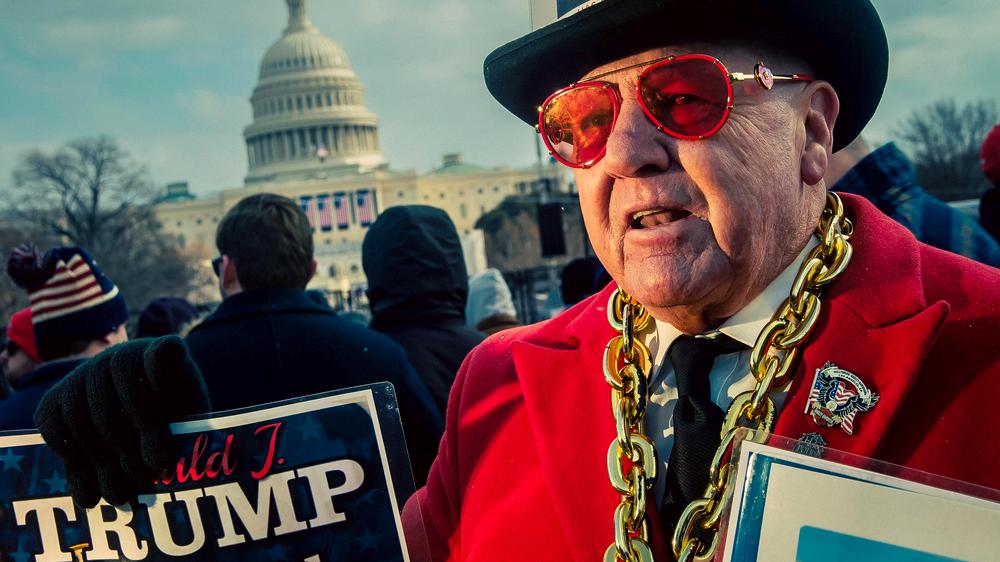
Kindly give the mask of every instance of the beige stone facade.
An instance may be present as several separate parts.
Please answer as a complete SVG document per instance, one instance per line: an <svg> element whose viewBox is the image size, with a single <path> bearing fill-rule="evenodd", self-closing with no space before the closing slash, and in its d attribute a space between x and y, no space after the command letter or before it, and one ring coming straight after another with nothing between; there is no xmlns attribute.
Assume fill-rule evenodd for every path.
<svg viewBox="0 0 1000 562"><path fill-rule="evenodd" d="M511 195L529 193L538 189L539 170L535 167L523 169L499 168L477 168L462 164L451 164L427 174L396 172L386 169L329 178L254 184L226 190L214 195L179 201L180 190L173 194L174 200L158 204L157 213L165 233L175 236L184 250L204 260L206 266L215 253L215 230L221 217L241 199L254 193L271 192L286 196L300 203L313 222L315 250L318 265L317 274L311 286L333 293L342 293L365 286L365 280L361 265L361 243L371 218L393 205L422 204L442 208L449 214L465 244L467 265L471 273L484 269L486 265L481 233L475 230L476 221ZM546 167L549 184L542 186L547 189L560 188L559 168ZM347 208L339 214L334 203L335 197ZM371 204L372 217L365 217L362 206ZM324 201L324 209L320 209L319 200ZM456 161L454 155L449 155L451 163Z"/></svg>

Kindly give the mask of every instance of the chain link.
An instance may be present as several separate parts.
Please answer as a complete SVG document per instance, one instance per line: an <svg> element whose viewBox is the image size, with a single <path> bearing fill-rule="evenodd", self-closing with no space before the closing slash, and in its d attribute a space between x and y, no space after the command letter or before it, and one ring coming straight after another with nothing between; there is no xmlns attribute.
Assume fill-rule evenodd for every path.
<svg viewBox="0 0 1000 562"><path fill-rule="evenodd" d="M828 193L826 206L816 230L821 242L805 259L792 285L789 296L759 335L750 355L750 370L757 382L754 390L738 394L728 409L721 433L722 439L710 467L710 481L703 498L691 502L682 513L671 542L673 552L679 562L712 560L719 543L719 527L730 480L730 459L739 431L747 429L746 440L763 442L773 427L777 412L771 394L789 386L799 347L808 338L820 314L820 291L843 272L851 258L852 248L848 241L853 231L853 224L844 216L843 203L835 193ZM649 350L636 336L650 325L648 311L619 287L608 302L608 324L622 333L609 341L604 353L603 366L605 379L612 388L612 409L616 424L616 437L608 450L608 471L613 487L623 497L615 511L615 542L605 551L604 562L654 562L648 539L648 524L645 519L645 496L655 483L657 463L653 442L641 431L646 408L648 375L652 365Z"/></svg>
<svg viewBox="0 0 1000 562"><path fill-rule="evenodd" d="M729 487L729 464L738 431L743 427L751 430L746 439L761 443L772 430L776 415L772 394L785 388L791 383L792 369L799 354L799 346L808 338L820 314L820 290L844 272L853 252L848 241L854 227L844 215L842 202L835 193L828 193L826 207L816 230L821 242L805 259L792 285L789 296L758 337L750 356L750 370L757 382L755 389L738 395L728 409L721 434L722 440L710 468L710 483L702 499L694 501L683 511L673 536L672 549L679 562L712 560L717 550L722 509Z"/></svg>
<svg viewBox="0 0 1000 562"><path fill-rule="evenodd" d="M649 349L635 336L651 325L648 314L639 303L619 289L612 296L608 304L608 322L622 333L610 341L605 349L603 364L605 379L612 388L612 410L615 418L616 438L610 445L608 453L608 472L613 487L622 497L615 511L615 542L608 547L604 557L605 562L653 562L652 551L648 542L648 524L646 520L646 492L652 488L656 478L657 460L653 442L641 431L647 404L647 392L648 374L652 366Z"/></svg>

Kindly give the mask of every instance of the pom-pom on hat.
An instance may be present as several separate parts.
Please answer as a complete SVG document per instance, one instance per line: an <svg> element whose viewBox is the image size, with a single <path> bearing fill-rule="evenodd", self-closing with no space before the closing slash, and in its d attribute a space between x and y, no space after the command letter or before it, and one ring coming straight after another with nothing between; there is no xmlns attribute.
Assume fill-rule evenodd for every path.
<svg viewBox="0 0 1000 562"><path fill-rule="evenodd" d="M37 363L40 362L33 332L31 310L30 306L17 312L11 318L6 329L7 339L13 342L33 360Z"/></svg>
<svg viewBox="0 0 1000 562"><path fill-rule="evenodd" d="M103 272L87 251L78 247L56 247L41 257L32 246L20 246L12 251L7 264L8 274L17 285L27 290L31 305L32 323L39 356L46 360L55 359L49 348L55 343L68 340L98 339L118 329L128 318L127 306L118 288Z"/></svg>
<svg viewBox="0 0 1000 562"><path fill-rule="evenodd" d="M983 171L988 178L996 185L1000 185L1000 124L996 124L991 130L985 138L981 146L980 156Z"/></svg>

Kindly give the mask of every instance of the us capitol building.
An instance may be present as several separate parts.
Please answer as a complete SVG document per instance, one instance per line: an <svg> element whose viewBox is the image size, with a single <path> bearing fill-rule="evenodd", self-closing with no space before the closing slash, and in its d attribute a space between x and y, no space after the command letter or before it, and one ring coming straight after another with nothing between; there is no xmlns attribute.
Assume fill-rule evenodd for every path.
<svg viewBox="0 0 1000 562"><path fill-rule="evenodd" d="M378 117L364 106L364 89L343 48L319 32L306 15L306 0L288 0L289 21L280 38L267 50L260 64L258 82L250 98L253 120L243 131L247 150L248 169L244 185L209 196L194 196L183 181L168 185L166 195L156 208L165 233L174 236L186 252L207 260L215 255L214 237L218 220L241 199L256 192L276 192L297 201L312 221L318 268L310 287L322 289L334 295L358 294L366 284L361 265L361 243L368 227L384 208L405 204L425 204L442 208L450 215L462 239L470 274L486 268L482 232L474 229L475 222L509 195L530 193L537 190L559 190L561 172L552 164L519 168L486 168L464 163L459 154L446 154L440 166L426 174L392 170L379 149Z"/></svg>

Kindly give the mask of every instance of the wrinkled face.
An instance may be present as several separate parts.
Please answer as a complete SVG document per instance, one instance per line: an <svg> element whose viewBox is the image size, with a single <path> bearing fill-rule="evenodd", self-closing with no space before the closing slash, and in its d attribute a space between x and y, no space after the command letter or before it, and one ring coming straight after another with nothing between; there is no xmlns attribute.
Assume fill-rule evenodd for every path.
<svg viewBox="0 0 1000 562"><path fill-rule="evenodd" d="M620 115L607 143L605 156L590 168L574 170L586 226L596 253L615 281L659 318L673 323L678 313L700 315L709 326L720 323L752 299L789 263L806 243L826 196L822 185L805 184L799 166L809 133L804 122L810 103L801 101L806 84L786 84L767 91L754 81L734 82L734 109L721 131L703 140L681 140L659 132L636 101L636 79L644 65L600 78L616 84L622 96ZM703 53L718 57L732 72L750 73L763 55L748 48L699 46L654 49L596 68L588 76L673 54ZM798 68L784 68L764 60L776 73L804 71Z"/></svg>

